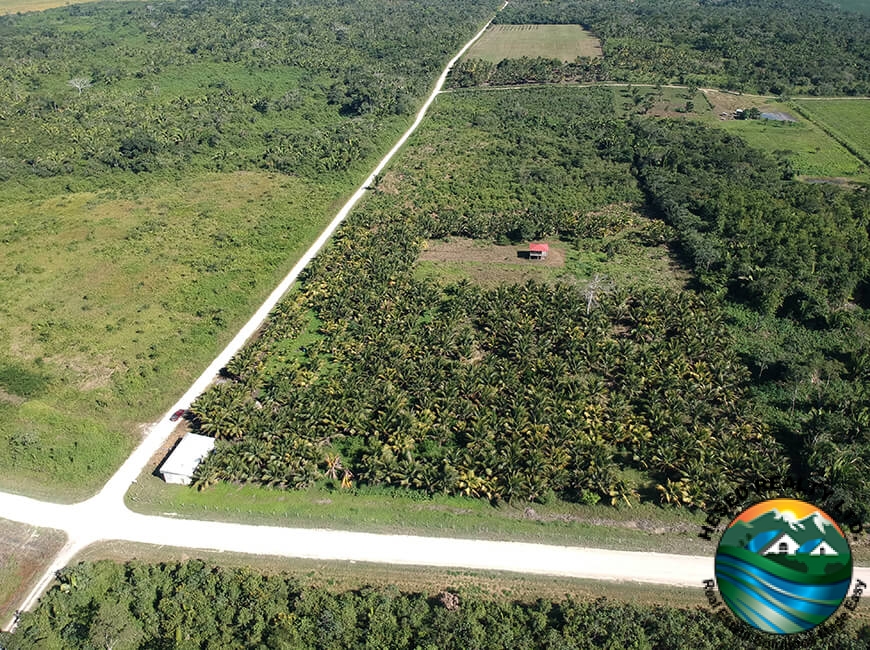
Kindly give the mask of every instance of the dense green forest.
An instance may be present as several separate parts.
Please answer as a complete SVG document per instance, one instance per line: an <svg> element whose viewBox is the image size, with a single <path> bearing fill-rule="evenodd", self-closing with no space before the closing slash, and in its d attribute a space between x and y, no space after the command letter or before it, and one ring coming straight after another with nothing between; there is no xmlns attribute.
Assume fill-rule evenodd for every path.
<svg viewBox="0 0 870 650"><path fill-rule="evenodd" d="M1 141L0 179L7 182L56 176L85 177L94 186L118 181L106 171L153 172L166 169L189 170L192 166L220 170L263 168L304 176L347 170L371 152L386 116L410 114L444 60L460 43L448 26L482 20L493 7L450 0L435 5L410 2L362 3L321 2L284 5L227 2L84 4L35 15L0 17L0 100L4 130Z"/></svg>
<svg viewBox="0 0 870 650"><path fill-rule="evenodd" d="M15 634L0 633L0 646L8 650L91 650L99 648L126 650L249 648L348 650L367 649L552 649L717 650L728 647L766 647L765 637L745 632L750 638L737 637L726 623L701 607L691 610L621 603L603 598L584 602L568 598L558 601L513 602L480 590L443 591L439 594L403 593L394 588L365 588L337 593L303 585L289 575L264 576L247 569L225 569L207 566L202 561L154 565L132 562L122 565L105 561L66 568L34 613L25 613ZM810 634L802 640L802 648L856 650L869 647L870 628L850 625L824 636Z"/></svg>
<svg viewBox="0 0 870 650"><path fill-rule="evenodd" d="M828 187L804 186L788 179L788 170L721 131L673 121L615 118L611 90L536 89L523 92L443 96L426 126L398 166L309 268L299 291L282 303L265 331L227 366L227 381L202 395L193 406L195 427L221 441L199 471L200 488L220 479L298 488L319 480L367 483L489 498L546 500L554 495L577 502L650 500L712 508L740 489L753 494L802 490L848 521L868 522L866 419L866 316L850 295L866 277L868 195ZM532 283L487 289L465 282L445 285L413 276L412 269L424 240L452 235L507 242L557 236L567 242L604 235L625 227L606 205L646 202L670 224L653 221L637 235L649 247L672 241L698 271L697 291L596 286L590 279L552 284ZM778 200L761 202L748 187L757 183ZM812 393L803 389L803 375L816 378ZM746 193L744 204L715 198ZM836 229L829 248L817 237ZM743 275L749 268L760 280L757 287ZM802 243L816 240L818 259ZM715 259L704 258L705 245L719 252ZM738 321L759 319L751 332ZM745 204L741 222L733 216Z"/></svg>
<svg viewBox="0 0 870 650"><path fill-rule="evenodd" d="M613 80L637 82L674 82L770 94L864 95L870 93L870 18L837 10L831 5L805 0L641 0L615 3L608 0L556 0L549 2L518 0L510 3L496 18L496 22L514 24L580 23L601 39L605 59L600 69L586 71L591 62L563 65L556 61L542 61L540 65L551 68L550 76L590 80L600 75ZM479 73L480 79L501 84L510 71L497 69L490 79ZM531 70L530 80L544 80Z"/></svg>

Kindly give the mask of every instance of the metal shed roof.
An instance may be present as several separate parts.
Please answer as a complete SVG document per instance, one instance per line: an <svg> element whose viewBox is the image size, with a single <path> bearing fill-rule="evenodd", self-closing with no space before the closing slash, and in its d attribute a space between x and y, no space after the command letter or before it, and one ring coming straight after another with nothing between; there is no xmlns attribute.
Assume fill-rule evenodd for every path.
<svg viewBox="0 0 870 650"><path fill-rule="evenodd" d="M163 474L169 473L187 476L192 476L199 463L203 460L214 447L215 439L211 437L188 433L183 438L163 464L160 470Z"/></svg>

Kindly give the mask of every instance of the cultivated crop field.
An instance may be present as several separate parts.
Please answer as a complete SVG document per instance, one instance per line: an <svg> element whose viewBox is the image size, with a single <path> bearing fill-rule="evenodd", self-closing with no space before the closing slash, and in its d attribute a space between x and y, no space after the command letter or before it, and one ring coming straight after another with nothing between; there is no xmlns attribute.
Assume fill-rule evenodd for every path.
<svg viewBox="0 0 870 650"><path fill-rule="evenodd" d="M466 58L478 58L497 63L504 59L526 57L539 57L571 61L578 57L600 57L602 53L599 40L579 25L492 25L466 54Z"/></svg>
<svg viewBox="0 0 870 650"><path fill-rule="evenodd" d="M0 15L27 12L40 11L72 4L76 4L84 2L91 2L95 0L0 0Z"/></svg>
<svg viewBox="0 0 870 650"><path fill-rule="evenodd" d="M0 63L9 81L0 85L0 259L0 286L0 488L61 500L78 500L93 492L122 461L144 430L187 387L299 257L352 190L403 129L446 57L470 36L495 7L439 0L430 17L413 2L390 8L368 1L348 6L302 3L290 8L220 0L190 9L173 3L95 3L0 18ZM425 23L428 37L421 43L415 33ZM23 52L46 52L38 64Z"/></svg>
<svg viewBox="0 0 870 650"><path fill-rule="evenodd" d="M861 157L865 163L870 164L870 100L866 99L843 99L841 100L808 100L796 101L797 106L815 122L832 133L835 137L848 145Z"/></svg>

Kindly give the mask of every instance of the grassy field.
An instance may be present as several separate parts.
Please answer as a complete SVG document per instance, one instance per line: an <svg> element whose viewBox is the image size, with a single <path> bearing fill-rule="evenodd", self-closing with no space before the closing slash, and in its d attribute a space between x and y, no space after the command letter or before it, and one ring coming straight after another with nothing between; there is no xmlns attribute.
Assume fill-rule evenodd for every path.
<svg viewBox="0 0 870 650"><path fill-rule="evenodd" d="M799 117L797 123L781 122L765 120L732 120L721 122L721 127L743 138L752 146L771 153L783 155L789 159L798 174L805 177L842 178L865 182L870 181L870 170L857 158L817 126Z"/></svg>
<svg viewBox="0 0 870 650"><path fill-rule="evenodd" d="M309 0L287 7L223 1L181 9L173 3L109 3L26 14L1 26L0 64L31 81L0 86L0 151L0 244L2 300L0 304L0 488L71 502L93 493L136 443L144 428L171 405L282 278L405 127L447 54L466 40L490 14L488 6L445 0L425 5L435 14L422 16L414 1L387 8L375 1L323 6ZM349 69L362 86L328 88ZM306 24L303 42L285 38L299 19ZM38 67L21 52L43 51ZM418 26L425 25L429 38L415 40Z"/></svg>
<svg viewBox="0 0 870 650"><path fill-rule="evenodd" d="M640 240L645 229L655 224L631 206L614 205L602 210L616 226L600 237L580 238L572 242L550 242L550 256L544 261L531 261L517 256L518 252L527 250L527 244L508 246L455 238L448 241L431 242L421 254L414 271L416 277L432 279L444 284L466 280L484 286L494 286L504 283L523 283L529 280L570 283L586 283L596 276L604 276L615 286L627 286L684 288L692 275L681 266L676 256L665 243L651 245Z"/></svg>
<svg viewBox="0 0 870 650"><path fill-rule="evenodd" d="M0 628L5 628L13 617L15 609L32 583L51 561L64 543L64 535L57 531L36 528L26 525L0 519Z"/></svg>
<svg viewBox="0 0 870 650"><path fill-rule="evenodd" d="M798 108L859 156L866 164L870 163L870 134L867 127L870 122L870 99L844 99L842 100L804 100L794 102Z"/></svg>
<svg viewBox="0 0 870 650"><path fill-rule="evenodd" d="M537 57L553 58L565 61L572 61L579 56L590 57L602 56L599 40L578 25L494 25L488 29L467 53L466 57L484 59L497 63L506 58Z"/></svg>
<svg viewBox="0 0 870 650"><path fill-rule="evenodd" d="M635 86L615 88L617 109L624 115L636 113L660 117L684 119L699 119L742 137L753 147L788 158L798 174L803 177L870 182L870 169L840 142L845 142L860 153L870 158L870 139L862 128L870 117L870 100L802 100L796 104L814 119L808 120L788 104L778 103L769 98L718 91L696 92L691 97L686 89L662 87ZM769 120L748 120L722 119L720 113L755 107L764 112L785 112L796 118L796 122L780 122ZM830 136L815 120L821 122L835 137Z"/></svg>
<svg viewBox="0 0 870 650"><path fill-rule="evenodd" d="M133 447L135 433L166 409L171 395L180 394L314 239L339 201L338 191L280 175L258 172L205 174L183 180L140 184L122 192L68 192L37 201L9 195L0 200L0 233L6 262L0 271L5 296L0 312L0 448L0 488L68 500L84 497L102 483Z"/></svg>
<svg viewBox="0 0 870 650"><path fill-rule="evenodd" d="M0 15L38 11L74 4L80 4L86 2L92 2L96 0L0 0Z"/></svg>
<svg viewBox="0 0 870 650"><path fill-rule="evenodd" d="M861 182L870 182L870 168L816 124L804 117L788 104L778 103L768 98L715 91L708 91L694 98L694 113L685 115L703 120L742 137L753 147L788 158L798 174L804 177L842 179ZM827 113L828 104L833 104L828 120L842 130L843 138L847 138L853 147L862 147L870 154L870 142L861 127L870 117L870 102L858 100L836 100L798 102L800 108L815 116L822 108ZM721 119L720 113L755 107L764 112L783 112L793 116L797 122L781 122L770 120L749 120ZM670 105L680 101L671 99ZM666 88L661 93L667 98Z"/></svg>
<svg viewBox="0 0 870 650"><path fill-rule="evenodd" d="M286 573L298 579L303 586L321 587L337 593L369 586L385 588L393 584L403 592L423 592L434 596L444 590L479 589L497 599L533 601L539 598L561 599L567 596L582 600L592 600L603 597L630 603L661 605L690 608L705 603L700 589L677 588L635 583L619 583L533 575L410 566L395 566L367 563L279 558L154 546L121 542L106 542L88 547L75 557L74 562L91 562L102 560L121 562L135 559L145 562L170 562L197 559L227 567L250 567L265 574Z"/></svg>

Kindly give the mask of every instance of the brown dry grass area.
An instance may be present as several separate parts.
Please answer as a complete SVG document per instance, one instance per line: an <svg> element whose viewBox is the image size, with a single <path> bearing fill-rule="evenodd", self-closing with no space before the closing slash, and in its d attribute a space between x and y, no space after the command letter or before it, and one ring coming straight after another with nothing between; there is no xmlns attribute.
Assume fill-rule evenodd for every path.
<svg viewBox="0 0 870 650"><path fill-rule="evenodd" d="M447 240L428 241L420 255L415 273L416 277L432 279L440 283L448 283L466 280L485 287L491 287L506 283L523 283L529 280L547 282L555 277L558 269L565 266L566 251L563 245L550 243L549 256L543 260L531 260L517 256L519 251L528 251L528 245L505 246L485 243L465 238L451 238Z"/></svg>
<svg viewBox="0 0 870 650"><path fill-rule="evenodd" d="M40 529L27 525L0 519L0 628L4 628L11 622L15 609L39 576L45 569L65 542L65 535L59 531Z"/></svg>
<svg viewBox="0 0 870 650"><path fill-rule="evenodd" d="M476 262L498 264L523 265L527 266L562 267L565 263L565 252L561 245L548 242L550 248L548 256L545 260L530 260L518 257L518 251L528 251L528 245L507 246L491 244L485 244L472 239L462 238L451 238L447 240L436 240L428 242L418 258L422 261L443 262Z"/></svg>
<svg viewBox="0 0 870 650"><path fill-rule="evenodd" d="M772 101L766 98L748 95L744 95L714 90L705 90L704 93L711 105L714 113L718 116L723 112L732 112L740 108L747 109L754 107L758 108L763 111L772 110Z"/></svg>
<svg viewBox="0 0 870 650"><path fill-rule="evenodd" d="M405 178L404 175L393 171L389 171L384 173L377 183L376 190L381 193L395 195L399 194L399 187Z"/></svg>
<svg viewBox="0 0 870 650"><path fill-rule="evenodd" d="M381 588L393 585L405 592L421 592L433 596L442 591L463 588L478 588L495 599L531 602L538 598L560 600L568 596L580 600L593 600L604 596L625 602L668 605L675 607L692 607L706 603L700 590L663 587L630 583L616 583L555 577L410 566L406 567L365 563L278 558L152 546L122 542L107 542L88 547L75 558L74 562L107 559L119 562L135 559L146 562L184 561L194 559L229 567L249 567L267 574L285 572L294 576L304 585L324 588L337 592L372 586Z"/></svg>
<svg viewBox="0 0 870 650"><path fill-rule="evenodd" d="M40 11L63 6L93 2L98 0L0 0L0 15Z"/></svg>

